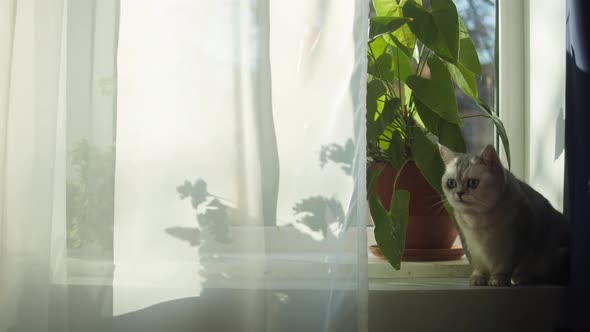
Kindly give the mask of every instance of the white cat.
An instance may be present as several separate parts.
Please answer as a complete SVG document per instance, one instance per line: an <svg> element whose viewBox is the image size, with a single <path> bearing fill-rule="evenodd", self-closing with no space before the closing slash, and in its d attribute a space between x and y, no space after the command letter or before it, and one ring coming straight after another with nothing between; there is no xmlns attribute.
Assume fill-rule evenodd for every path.
<svg viewBox="0 0 590 332"><path fill-rule="evenodd" d="M512 283L517 285L535 282L564 282L567 276L569 232L569 226L562 214L556 211L542 195L520 180L503 167L494 147L487 145L478 156L456 153L443 146L439 146L441 155L446 167L446 171L442 178L442 187L449 204L453 207L461 238L473 270L470 280L471 285L508 286Z"/></svg>

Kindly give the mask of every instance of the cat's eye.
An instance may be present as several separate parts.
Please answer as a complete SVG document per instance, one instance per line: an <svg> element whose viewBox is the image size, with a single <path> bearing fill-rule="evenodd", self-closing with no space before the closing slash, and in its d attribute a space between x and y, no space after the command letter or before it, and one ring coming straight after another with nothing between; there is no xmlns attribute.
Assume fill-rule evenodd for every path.
<svg viewBox="0 0 590 332"><path fill-rule="evenodd" d="M474 189L478 186L479 182L479 180L477 179L468 179L468 180L467 184L469 188Z"/></svg>
<svg viewBox="0 0 590 332"><path fill-rule="evenodd" d="M447 182L447 186L449 189L453 189L456 188L457 184L455 180L453 179L448 179Z"/></svg>

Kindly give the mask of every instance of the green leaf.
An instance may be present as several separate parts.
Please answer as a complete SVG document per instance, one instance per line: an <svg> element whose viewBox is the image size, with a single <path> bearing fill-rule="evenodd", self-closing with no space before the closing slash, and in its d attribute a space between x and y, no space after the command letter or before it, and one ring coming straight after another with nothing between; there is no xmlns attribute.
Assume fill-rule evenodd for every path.
<svg viewBox="0 0 590 332"><path fill-rule="evenodd" d="M451 0L431 0L432 14L434 20L445 43L448 48L453 59L457 59L459 52L459 19L456 7Z"/></svg>
<svg viewBox="0 0 590 332"><path fill-rule="evenodd" d="M401 104L401 100L398 98L393 98L385 101L383 109L379 117L379 122L381 126L382 132L392 123L395 117L399 112Z"/></svg>
<svg viewBox="0 0 590 332"><path fill-rule="evenodd" d="M373 164L371 167L367 167L367 175L368 173L367 182L367 196L370 197L373 195L376 181L384 168L384 165Z"/></svg>
<svg viewBox="0 0 590 332"><path fill-rule="evenodd" d="M368 53L371 55L375 56L376 58L384 53L386 53L389 46L389 45L385 39L379 37L369 42L369 46ZM371 59L371 57L368 58Z"/></svg>
<svg viewBox="0 0 590 332"><path fill-rule="evenodd" d="M407 23L410 29L416 36L422 42L439 56L448 61L453 63L457 63L457 55L452 51L436 23L433 14L429 12L421 6L413 1L407 1L403 7L403 12L404 16L413 19Z"/></svg>
<svg viewBox="0 0 590 332"><path fill-rule="evenodd" d="M400 17L377 16L370 19L370 23L369 38L373 39L377 36L390 33L402 27L409 20L408 18Z"/></svg>
<svg viewBox="0 0 590 332"><path fill-rule="evenodd" d="M394 14L399 10L399 6L395 0L373 0L373 5L378 16L398 16Z"/></svg>
<svg viewBox="0 0 590 332"><path fill-rule="evenodd" d="M369 56L367 72L373 76L388 82L393 82L396 78L405 83L406 78L414 73L410 64L411 60L404 52L400 52L399 48L393 45L388 44L384 39L385 35L377 38L369 44Z"/></svg>
<svg viewBox="0 0 590 332"><path fill-rule="evenodd" d="M444 195L441 186L441 180L445 170L445 167L439 152L438 146L427 138L424 132L419 127L414 132L413 142L411 146L412 156L417 166L428 182L439 194Z"/></svg>
<svg viewBox="0 0 590 332"><path fill-rule="evenodd" d="M460 16L459 19L459 37L460 41L461 39L470 38L468 31L468 30Z"/></svg>
<svg viewBox="0 0 590 332"><path fill-rule="evenodd" d="M414 102L416 109L424 127L436 135L438 132L438 123L441 117L429 108L422 102L416 98Z"/></svg>
<svg viewBox="0 0 590 332"><path fill-rule="evenodd" d="M440 59L433 55L428 57L428 63L431 73L431 79L427 79L419 76L413 75L407 78L406 83L412 90L415 96L441 117L447 121L462 126L461 118L459 118L454 86L449 72Z"/></svg>
<svg viewBox="0 0 590 332"><path fill-rule="evenodd" d="M409 211L409 202L410 196L408 191L402 190L396 190L393 195L390 207L390 211L385 210L376 194L370 198L370 211L375 225L374 232L376 241L380 249L388 261L396 270L400 270L400 265L401 259L405 245L405 235Z"/></svg>
<svg viewBox="0 0 590 332"><path fill-rule="evenodd" d="M444 121L442 118L439 122L437 136L439 140L439 143L450 148L451 149L456 152L465 153L466 151L466 147L464 139L462 134L461 129L458 125Z"/></svg>
<svg viewBox="0 0 590 332"><path fill-rule="evenodd" d="M472 40L469 35L468 30L461 18L459 18L459 62L468 70L478 75L482 75L482 70L478 55L474 44Z"/></svg>
<svg viewBox="0 0 590 332"><path fill-rule="evenodd" d="M497 130L497 132L501 139L508 164L508 168L510 169L511 165L510 149L508 137L506 131L502 122L499 118L486 102L481 99L478 99L477 104L484 112L490 116Z"/></svg>
<svg viewBox="0 0 590 332"><path fill-rule="evenodd" d="M371 80L367 85L367 96L366 94L367 102L367 117L372 120L376 119L375 118L375 114L378 109L377 103L378 99L386 93L386 90L382 83L378 80Z"/></svg>
<svg viewBox="0 0 590 332"><path fill-rule="evenodd" d="M478 91L476 78L474 73L468 70L460 63L456 66L447 62L447 68L453 80L465 94L475 100L479 99L478 98Z"/></svg>
<svg viewBox="0 0 590 332"><path fill-rule="evenodd" d="M407 23L411 30L417 37L419 39L428 46L431 44L435 43L438 35L438 29L431 13L418 4L413 1L407 1L403 7L403 13L404 17L412 18L412 22Z"/></svg>
<svg viewBox="0 0 590 332"><path fill-rule="evenodd" d="M385 16L402 17L401 7L409 0L399 0L399 5L397 0L373 0L373 5L375 9L377 16ZM423 0L413 0L421 5Z"/></svg>
<svg viewBox="0 0 590 332"><path fill-rule="evenodd" d="M482 70L478 55L474 44L471 38L465 38L460 40L459 63L465 67L468 70L478 75L482 75Z"/></svg>
<svg viewBox="0 0 590 332"><path fill-rule="evenodd" d="M383 151L387 151L389 148L389 140L391 139L392 135L392 131L385 131L379 138L379 146Z"/></svg>
<svg viewBox="0 0 590 332"><path fill-rule="evenodd" d="M406 54L408 58L412 58L414 55L414 51L416 44L416 36L412 32L409 26L407 24L385 37L386 41L398 47ZM402 9L407 0L401 0L398 6L392 10L391 16L403 17ZM421 0L417 2L421 4Z"/></svg>
<svg viewBox="0 0 590 332"><path fill-rule="evenodd" d="M404 140L401 136L400 132L396 130L392 132L390 144L386 152L390 162L395 169L399 170L404 161L406 160L405 155L405 147Z"/></svg>
<svg viewBox="0 0 590 332"><path fill-rule="evenodd" d="M411 66L411 57L409 57L399 48L395 46L391 46L391 51L393 56L393 60L392 69L396 77L401 81L405 83L408 77L414 74L413 70Z"/></svg>
<svg viewBox="0 0 590 332"><path fill-rule="evenodd" d="M378 99L383 96L386 92L386 90L382 83L378 80L373 80L368 83L367 88L366 102L367 112L366 118L367 124L367 139L376 139L381 135L382 131L381 127L375 120L378 110Z"/></svg>
<svg viewBox="0 0 590 332"><path fill-rule="evenodd" d="M387 82L393 82L395 77L393 66L393 59L391 55L387 53L383 53L377 57L375 62L369 61L368 65L367 72L375 77Z"/></svg>
<svg viewBox="0 0 590 332"><path fill-rule="evenodd" d="M387 41L400 48L408 58L412 58L414 54L414 50L416 45L416 36L412 32L407 24L387 36L384 36Z"/></svg>
<svg viewBox="0 0 590 332"><path fill-rule="evenodd" d="M389 82L393 81L394 77L395 77L392 68L393 64L392 57L388 52L390 46L382 37L378 37L370 42L368 46L368 62L367 73L372 75L377 78Z"/></svg>
<svg viewBox="0 0 590 332"><path fill-rule="evenodd" d="M416 109L425 127L432 133L438 137L439 143L450 148L454 151L463 153L466 151L466 147L460 127L443 119L425 105L420 100L416 99L415 101Z"/></svg>

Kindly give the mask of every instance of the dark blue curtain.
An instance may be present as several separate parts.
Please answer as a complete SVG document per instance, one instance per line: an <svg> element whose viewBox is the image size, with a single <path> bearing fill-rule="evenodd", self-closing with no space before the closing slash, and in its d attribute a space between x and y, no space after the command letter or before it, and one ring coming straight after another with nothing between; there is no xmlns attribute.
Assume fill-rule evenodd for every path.
<svg viewBox="0 0 590 332"><path fill-rule="evenodd" d="M567 16L566 105L566 174L567 180L566 211L572 223L571 254L570 304L571 321L575 331L590 331L590 254L590 23L590 0L567 0Z"/></svg>

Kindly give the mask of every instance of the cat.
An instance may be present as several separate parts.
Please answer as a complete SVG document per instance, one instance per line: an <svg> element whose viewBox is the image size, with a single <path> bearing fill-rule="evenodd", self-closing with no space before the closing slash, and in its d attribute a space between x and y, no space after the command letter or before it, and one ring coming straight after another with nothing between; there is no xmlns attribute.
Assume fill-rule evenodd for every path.
<svg viewBox="0 0 590 332"><path fill-rule="evenodd" d="M504 168L494 147L490 145L486 146L479 155L472 155L457 153L439 144L439 149L446 169L442 179L442 187L447 201L453 208L460 236L472 269L470 284L476 286L499 286L520 285L543 282L563 283L567 280L568 262L569 224L561 214L539 193Z"/></svg>

